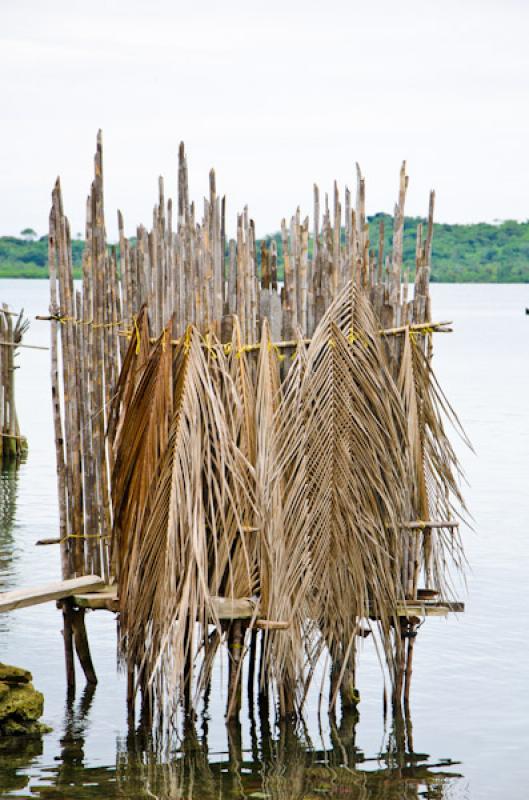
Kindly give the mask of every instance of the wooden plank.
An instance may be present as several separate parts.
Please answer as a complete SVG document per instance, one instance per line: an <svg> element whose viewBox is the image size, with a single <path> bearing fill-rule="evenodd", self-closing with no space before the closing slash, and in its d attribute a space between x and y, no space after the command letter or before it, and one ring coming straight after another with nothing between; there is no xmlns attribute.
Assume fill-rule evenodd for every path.
<svg viewBox="0 0 529 800"><path fill-rule="evenodd" d="M75 606L82 608L96 610L106 610L116 612L119 610L119 605L116 588L112 587L104 586L101 591L97 591L85 593L73 594L72 599Z"/></svg>
<svg viewBox="0 0 529 800"><path fill-rule="evenodd" d="M421 531L427 528L433 529L446 528L459 528L459 522L454 520L441 520L439 521L426 520L422 521L417 521L405 523L403 524L403 528L410 530L416 530Z"/></svg>
<svg viewBox="0 0 529 800"><path fill-rule="evenodd" d="M97 589L86 592L73 593L73 603L80 608L88 608L94 610L104 610L117 611L119 606L116 586L106 586L103 583L101 592ZM252 600L245 598L212 597L212 601L218 618L222 620L251 619L255 612L255 604Z"/></svg>
<svg viewBox="0 0 529 800"><path fill-rule="evenodd" d="M30 345L26 344L22 344L19 342L0 341L0 346L11 347L17 349L21 348L25 349L48 350L50 349L45 346Z"/></svg>
<svg viewBox="0 0 529 800"><path fill-rule="evenodd" d="M238 619L251 619L255 613L255 602L250 599L244 598L211 597L212 603L215 607L216 613L219 619L223 620Z"/></svg>
<svg viewBox="0 0 529 800"><path fill-rule="evenodd" d="M64 598L70 596L77 590L93 591L105 586L105 582L98 576L90 575L57 582L0 593L0 613Z"/></svg>
<svg viewBox="0 0 529 800"><path fill-rule="evenodd" d="M411 601L397 605L397 615L400 617L408 617L445 616L449 613L463 613L465 608L463 602L431 601Z"/></svg>

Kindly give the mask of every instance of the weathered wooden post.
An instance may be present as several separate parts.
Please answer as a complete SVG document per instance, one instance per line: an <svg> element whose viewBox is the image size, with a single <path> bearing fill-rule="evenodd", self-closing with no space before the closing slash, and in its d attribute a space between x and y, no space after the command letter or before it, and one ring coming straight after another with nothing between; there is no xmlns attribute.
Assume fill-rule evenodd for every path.
<svg viewBox="0 0 529 800"><path fill-rule="evenodd" d="M15 459L20 459L27 450L27 440L21 436L16 409L15 396L15 358L18 348L22 346L22 338L29 324L28 320L24 319L23 312L17 314L9 310L7 304L3 303L0 309L0 463ZM14 325L13 318L17 318Z"/></svg>

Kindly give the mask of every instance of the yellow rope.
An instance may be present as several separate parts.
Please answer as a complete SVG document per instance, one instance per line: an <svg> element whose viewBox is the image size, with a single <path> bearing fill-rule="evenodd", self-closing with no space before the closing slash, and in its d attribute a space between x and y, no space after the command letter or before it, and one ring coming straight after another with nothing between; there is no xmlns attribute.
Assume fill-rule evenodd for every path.
<svg viewBox="0 0 529 800"><path fill-rule="evenodd" d="M66 316L61 316L57 315L52 317L53 320L57 321L62 324L65 324L69 322L73 323L75 325L92 325L94 329L99 328L107 328L116 327L125 324L123 320L107 323L95 323L93 319L89 320L78 319L74 317L65 315Z"/></svg>
<svg viewBox="0 0 529 800"><path fill-rule="evenodd" d="M79 321L83 324L88 324L86 325L93 324L93 329L100 328L109 328L121 325L124 321L113 322L109 323L93 323L93 321Z"/></svg>
<svg viewBox="0 0 529 800"><path fill-rule="evenodd" d="M188 355L191 345L191 326L186 327L186 331L183 344L184 354Z"/></svg>
<svg viewBox="0 0 529 800"><path fill-rule="evenodd" d="M285 360L285 355L280 353L280 351L278 345L273 343L270 340L268 343L268 351L270 352L274 351L277 356L277 357L280 362Z"/></svg>
<svg viewBox="0 0 529 800"><path fill-rule="evenodd" d="M136 336L136 355L139 355L141 347L140 333L138 325L136 316L133 316L133 320L134 332Z"/></svg>
<svg viewBox="0 0 529 800"><path fill-rule="evenodd" d="M62 543L70 539L93 539L108 540L112 539L110 535L94 534L80 534L70 533L64 537L59 540L59 543Z"/></svg>
<svg viewBox="0 0 529 800"><path fill-rule="evenodd" d="M215 349L211 341L211 335L209 331L204 338L203 336L203 342L205 347L211 355L213 359L217 359L217 353L216 355Z"/></svg>
<svg viewBox="0 0 529 800"><path fill-rule="evenodd" d="M359 331L359 332L355 331L354 327L351 327L350 333L347 338L349 343L352 344L356 341L358 341L366 348L368 349L369 343L363 332Z"/></svg>
<svg viewBox="0 0 529 800"><path fill-rule="evenodd" d="M419 328L415 327L409 329L409 333L411 341L415 344L417 343L418 337L424 335L424 336L432 334L435 332L435 329L430 325L425 324Z"/></svg>
<svg viewBox="0 0 529 800"><path fill-rule="evenodd" d="M255 349L255 345L251 345L247 344L239 347L237 351L236 356L238 358L240 358L243 353L247 353L251 352Z"/></svg>

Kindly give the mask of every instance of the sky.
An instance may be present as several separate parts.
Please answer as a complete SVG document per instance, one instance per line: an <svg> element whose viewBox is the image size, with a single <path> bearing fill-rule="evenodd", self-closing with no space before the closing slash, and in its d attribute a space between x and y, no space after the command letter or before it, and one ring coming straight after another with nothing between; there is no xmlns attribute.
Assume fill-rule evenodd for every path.
<svg viewBox="0 0 529 800"><path fill-rule="evenodd" d="M188 2L102 0L0 0L0 234L18 234L25 226L46 234L51 188L60 174L71 231L83 231L85 198L90 186L97 129L103 129L106 218L109 237L115 236L117 207L124 212L127 233L150 221L160 173L165 179L167 196L176 196L178 143L184 140L188 157L191 195L199 204L208 187L208 169L216 168L218 192L226 195L229 227L232 231L236 215L247 203L259 236L273 231L301 205L302 214L311 213L313 183L330 192L334 181L355 188L355 161L366 176L367 212L392 211L397 196L399 168L405 158L410 179L406 211L413 216L426 214L429 189L436 188L436 219L445 223L529 218L529 4L526 0L388 1L236 0Z"/></svg>

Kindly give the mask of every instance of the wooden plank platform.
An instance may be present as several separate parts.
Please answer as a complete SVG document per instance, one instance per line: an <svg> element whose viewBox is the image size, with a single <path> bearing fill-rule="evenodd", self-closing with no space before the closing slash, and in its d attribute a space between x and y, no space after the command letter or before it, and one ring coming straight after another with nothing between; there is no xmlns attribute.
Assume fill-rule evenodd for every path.
<svg viewBox="0 0 529 800"><path fill-rule="evenodd" d="M397 615L400 617L415 617L438 616L446 616L450 613L463 613L465 609L464 603L460 602L438 601L418 600L420 601L410 601L400 604L397 608Z"/></svg>
<svg viewBox="0 0 529 800"><path fill-rule="evenodd" d="M101 577L92 575L30 587L27 587L11 591L0 593L0 613L61 599L72 596L77 591L94 592L105 587L105 582Z"/></svg>
<svg viewBox="0 0 529 800"><path fill-rule="evenodd" d="M422 600L399 604L397 611L399 617L408 617L445 616L450 613L464 613L464 603L432 600ZM74 593L73 598L74 604L81 608L96 610L118 611L117 586L107 586L101 591L93 591L84 593ZM218 618L222 620L243 619L251 619L255 614L255 601L245 598L234 598L216 597L211 599L215 607Z"/></svg>
<svg viewBox="0 0 529 800"><path fill-rule="evenodd" d="M80 608L100 610L118 611L119 605L116 586L104 586L101 591L92 591L72 594L73 603ZM236 598L214 597L212 601L219 619L223 620L242 619L251 619L255 613L255 604L251 599L243 598Z"/></svg>

